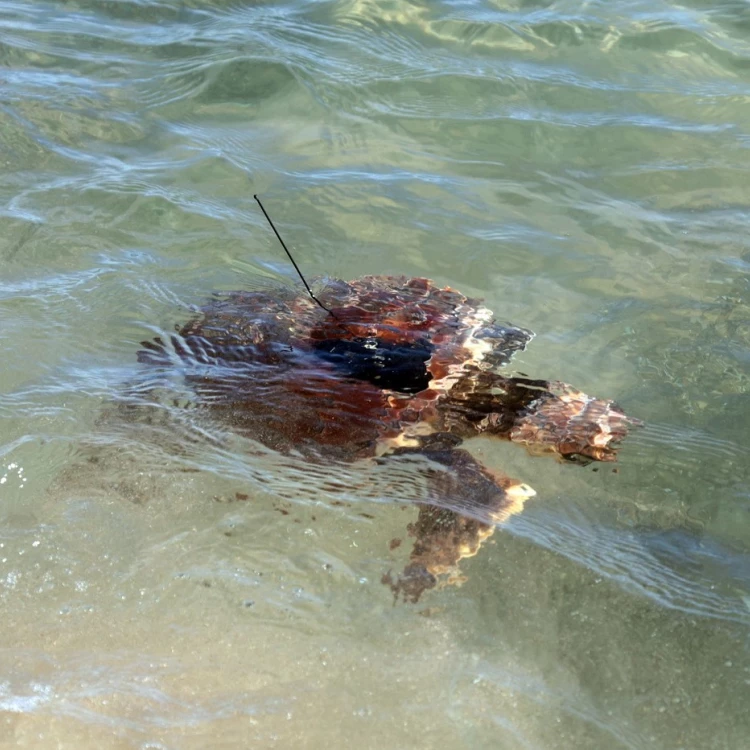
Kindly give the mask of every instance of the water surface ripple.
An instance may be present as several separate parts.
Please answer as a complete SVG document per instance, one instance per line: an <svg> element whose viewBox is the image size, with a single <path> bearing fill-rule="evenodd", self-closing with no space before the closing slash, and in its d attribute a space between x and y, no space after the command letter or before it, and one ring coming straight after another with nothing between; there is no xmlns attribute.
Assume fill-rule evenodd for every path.
<svg viewBox="0 0 750 750"><path fill-rule="evenodd" d="M744 0L286 0L0 0L0 593L4 624L0 663L0 742L19 747L345 747L356 737L362 748L745 748L749 734L750 514L750 191L750 9ZM462 562L465 585L433 592L416 606L394 606L380 576L403 568L427 467L410 459L372 470L283 456L204 418L179 373L158 383L140 370L135 356L143 339L168 335L217 290L296 288L297 281L252 199L259 192L310 277L354 278L367 272L427 276L483 299L499 316L538 334L511 368L613 398L646 423L623 447L618 471L557 465L480 439L469 447L482 461L533 484L538 496L473 558Z"/></svg>

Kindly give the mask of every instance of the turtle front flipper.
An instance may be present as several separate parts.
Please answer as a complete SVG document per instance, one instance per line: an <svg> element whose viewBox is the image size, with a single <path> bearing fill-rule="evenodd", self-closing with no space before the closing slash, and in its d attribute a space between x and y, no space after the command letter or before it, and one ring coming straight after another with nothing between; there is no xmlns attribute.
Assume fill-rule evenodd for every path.
<svg viewBox="0 0 750 750"><path fill-rule="evenodd" d="M480 434L490 435L524 445L531 454L552 454L566 460L587 463L591 461L616 461L619 444L632 428L643 425L640 421L626 415L615 402L590 396L561 381L534 380L523 377L505 377L495 373L473 369L466 372L449 393L442 411L440 428L465 438Z"/></svg>
<svg viewBox="0 0 750 750"><path fill-rule="evenodd" d="M408 564L401 575L394 579L390 573L383 576L383 582L391 587L395 598L416 603L424 592L438 585L459 584L465 580L457 568L459 560L476 555L482 544L494 531L495 526L522 510L525 501L536 493L529 486L484 467L465 450L424 451L425 456L440 467L427 471L429 502L419 504L419 513L415 522L409 524L408 532L415 539Z"/></svg>
<svg viewBox="0 0 750 750"><path fill-rule="evenodd" d="M619 444L632 428L642 425L641 421L628 416L614 401L592 397L561 381L551 381L546 384L546 388L516 417L508 434L510 441L524 445L531 454L555 454L563 459L585 464L592 460L607 462L616 461Z"/></svg>

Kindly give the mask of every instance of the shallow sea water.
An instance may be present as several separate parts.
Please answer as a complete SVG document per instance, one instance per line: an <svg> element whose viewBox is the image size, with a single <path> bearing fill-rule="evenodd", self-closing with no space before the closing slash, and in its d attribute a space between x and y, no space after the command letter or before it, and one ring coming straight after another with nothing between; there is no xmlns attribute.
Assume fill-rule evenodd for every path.
<svg viewBox="0 0 750 750"><path fill-rule="evenodd" d="M746 224L750 207L750 5L739 0L505 1L350 0L269 2L178 0L0 1L0 606L0 746L27 748L385 747L421 748L741 750L750 738L750 245ZM138 372L138 342L185 320L213 291L298 282L253 201L259 192L308 276L352 278L365 273L424 275L483 299L498 315L538 334L512 366L537 377L558 378L618 403L647 424L623 446L617 475L530 457L517 447L477 439L470 449L490 465L531 483L539 494L474 557L462 563L465 585L428 592L417 605L396 604L379 579L408 559L407 525L417 513L404 496L381 502L350 492L344 504L295 463L212 426L125 424L114 404ZM343 479L361 483L356 466Z"/></svg>

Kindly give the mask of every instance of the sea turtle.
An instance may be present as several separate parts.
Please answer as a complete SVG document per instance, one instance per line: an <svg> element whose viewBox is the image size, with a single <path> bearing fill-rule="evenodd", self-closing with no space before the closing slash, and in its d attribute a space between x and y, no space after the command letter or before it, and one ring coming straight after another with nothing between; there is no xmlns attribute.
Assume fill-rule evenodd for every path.
<svg viewBox="0 0 750 750"><path fill-rule="evenodd" d="M471 436L488 435L522 444L533 453L553 454L568 461L615 461L618 442L635 422L612 401L595 399L562 382L507 376L497 372L533 338L530 331L497 322L481 302L424 278L379 275L362 277L352 281L328 280L317 300L293 291L238 291L215 296L198 315L170 335L143 342L139 361L161 367L181 366L198 400L227 425L277 451L315 462L393 461L396 456L420 453L428 465L429 497L418 499L419 515L408 531L415 539L408 565L399 577L384 576L395 596L414 601L439 582L459 582L458 560L475 554L497 525L521 510L533 489L483 465L459 444Z"/></svg>

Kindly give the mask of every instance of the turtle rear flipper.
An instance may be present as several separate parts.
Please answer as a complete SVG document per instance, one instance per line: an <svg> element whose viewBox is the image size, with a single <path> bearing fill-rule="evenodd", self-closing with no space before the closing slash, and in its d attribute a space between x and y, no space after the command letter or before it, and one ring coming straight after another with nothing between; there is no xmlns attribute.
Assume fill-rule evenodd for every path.
<svg viewBox="0 0 750 750"><path fill-rule="evenodd" d="M417 520L409 525L408 532L415 540L410 556L410 562L395 580L390 573L383 576L383 582L391 587L395 598L416 603L424 592L438 585L461 584L465 579L458 570L459 560L476 555L483 542L492 535L497 524L505 522L510 516L521 511L526 500L536 494L529 486L484 467L467 450L428 451L423 454L432 461L446 468L435 469L428 474L430 503L420 503Z"/></svg>

